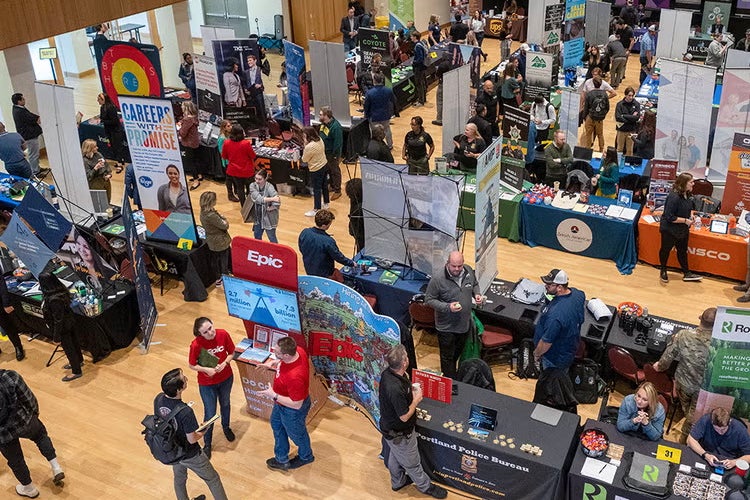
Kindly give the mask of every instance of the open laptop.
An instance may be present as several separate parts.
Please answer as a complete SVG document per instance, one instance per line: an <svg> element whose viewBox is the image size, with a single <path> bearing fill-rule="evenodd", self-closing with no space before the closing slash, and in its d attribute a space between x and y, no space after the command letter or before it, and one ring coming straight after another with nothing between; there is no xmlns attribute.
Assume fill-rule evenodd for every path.
<svg viewBox="0 0 750 500"><path fill-rule="evenodd" d="M624 158L623 165L635 168L642 166L642 158L635 156L627 156L627 154Z"/></svg>
<svg viewBox="0 0 750 500"><path fill-rule="evenodd" d="M585 148L580 146L575 146L573 151L573 155L574 159L584 160L587 161L591 161L593 154L593 149L589 148Z"/></svg>

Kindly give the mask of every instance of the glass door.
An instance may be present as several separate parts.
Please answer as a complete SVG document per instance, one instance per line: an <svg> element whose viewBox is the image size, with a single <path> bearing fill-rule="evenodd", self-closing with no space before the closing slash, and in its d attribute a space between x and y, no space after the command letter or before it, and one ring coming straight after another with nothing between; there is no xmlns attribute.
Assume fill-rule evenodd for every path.
<svg viewBox="0 0 750 500"><path fill-rule="evenodd" d="M248 13L248 9L246 0L201 0L204 14L204 24L211 26L224 26L233 28L237 38L248 38L250 31Z"/></svg>

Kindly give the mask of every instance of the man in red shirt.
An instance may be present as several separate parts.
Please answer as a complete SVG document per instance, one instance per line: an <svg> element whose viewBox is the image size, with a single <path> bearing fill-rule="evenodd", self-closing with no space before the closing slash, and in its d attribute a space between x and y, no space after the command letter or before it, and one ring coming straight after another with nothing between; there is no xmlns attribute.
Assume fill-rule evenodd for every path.
<svg viewBox="0 0 750 500"><path fill-rule="evenodd" d="M273 399L274 405L270 420L275 439L274 456L266 461L268 468L284 471L300 467L314 461L309 435L306 426L306 418L311 405L309 394L309 367L307 353L290 337L283 337L274 348L277 360L265 363L265 366L275 368L277 372L272 387L259 393ZM289 460L289 438L298 446L298 455Z"/></svg>

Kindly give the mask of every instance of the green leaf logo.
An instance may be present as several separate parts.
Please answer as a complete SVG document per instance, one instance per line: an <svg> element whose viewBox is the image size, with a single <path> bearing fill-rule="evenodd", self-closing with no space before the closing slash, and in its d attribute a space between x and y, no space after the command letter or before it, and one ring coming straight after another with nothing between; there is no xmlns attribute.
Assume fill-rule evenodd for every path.
<svg viewBox="0 0 750 500"><path fill-rule="evenodd" d="M536 56L532 59L532 63L531 67L536 68L545 68L548 66L547 65L546 61L542 58L538 56Z"/></svg>
<svg viewBox="0 0 750 500"><path fill-rule="evenodd" d="M731 333L733 329L733 322L729 321L724 321L722 324L722 333Z"/></svg>
<svg viewBox="0 0 750 500"><path fill-rule="evenodd" d="M642 479L647 482L654 483L658 480L659 474L659 468L651 465L644 465L644 471L643 469Z"/></svg>
<svg viewBox="0 0 750 500"><path fill-rule="evenodd" d="M602 485L596 484L585 483L583 490L583 495L582 500L607 500L607 490Z"/></svg>

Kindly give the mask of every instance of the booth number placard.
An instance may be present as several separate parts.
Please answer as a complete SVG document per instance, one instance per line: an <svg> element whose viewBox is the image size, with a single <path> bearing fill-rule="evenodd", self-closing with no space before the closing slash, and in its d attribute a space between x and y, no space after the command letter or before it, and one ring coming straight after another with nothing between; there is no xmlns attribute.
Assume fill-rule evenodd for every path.
<svg viewBox="0 0 750 500"><path fill-rule="evenodd" d="M57 51L56 47L48 47L46 48L39 48L39 58L42 60L57 59Z"/></svg>

